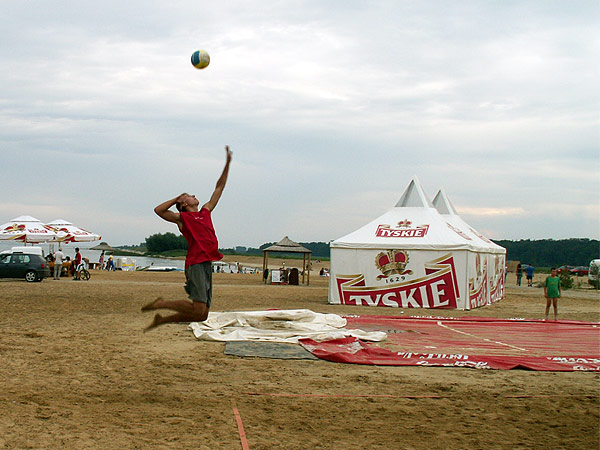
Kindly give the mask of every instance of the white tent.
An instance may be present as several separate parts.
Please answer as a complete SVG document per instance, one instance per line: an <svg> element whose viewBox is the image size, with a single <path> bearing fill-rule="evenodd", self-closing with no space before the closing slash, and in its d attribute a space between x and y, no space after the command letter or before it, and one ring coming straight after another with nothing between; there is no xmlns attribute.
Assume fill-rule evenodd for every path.
<svg viewBox="0 0 600 450"><path fill-rule="evenodd" d="M416 177L410 183L395 207L378 218L349 234L331 243L331 279L328 303L377 306L466 309L484 306L492 301L492 288L495 301L503 297L505 257L505 249L480 236L461 220L443 193L436 197L436 207L429 201ZM502 273L496 283L491 283L490 274Z"/></svg>
<svg viewBox="0 0 600 450"><path fill-rule="evenodd" d="M468 271L469 307L473 308L486 305L504 298L505 269L506 265L506 249L494 243L467 224L457 213L444 191L440 189L432 202L434 206L446 222L448 227L461 236L473 243L474 251L469 254Z"/></svg>

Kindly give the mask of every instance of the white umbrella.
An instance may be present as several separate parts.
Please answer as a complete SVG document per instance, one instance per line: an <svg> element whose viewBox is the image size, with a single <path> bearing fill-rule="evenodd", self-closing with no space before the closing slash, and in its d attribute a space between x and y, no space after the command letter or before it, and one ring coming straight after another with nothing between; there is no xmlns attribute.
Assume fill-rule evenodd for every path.
<svg viewBox="0 0 600 450"><path fill-rule="evenodd" d="M57 240L65 243L72 242L88 242L100 240L101 236L76 226L69 222L63 219L58 219L46 224L46 226L51 227L58 235Z"/></svg>
<svg viewBox="0 0 600 450"><path fill-rule="evenodd" d="M0 240L14 240L21 241L25 243L37 243L57 240L58 235L52 228L43 224L42 222L35 218L30 216L20 216L0 226Z"/></svg>

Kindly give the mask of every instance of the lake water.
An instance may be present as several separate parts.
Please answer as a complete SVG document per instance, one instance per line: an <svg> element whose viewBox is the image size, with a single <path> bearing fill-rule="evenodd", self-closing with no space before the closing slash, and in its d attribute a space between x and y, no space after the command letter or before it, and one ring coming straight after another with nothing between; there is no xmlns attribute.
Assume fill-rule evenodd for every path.
<svg viewBox="0 0 600 450"><path fill-rule="evenodd" d="M129 256L131 257L118 256L114 257L115 262L121 258L125 258L135 260L136 268L143 268L148 266L161 267L176 267L177 269L184 270L185 260L177 260L139 256ZM83 257L87 257L90 262L98 262L100 257L100 251L94 250L90 250L86 251L82 249L81 252Z"/></svg>
<svg viewBox="0 0 600 450"><path fill-rule="evenodd" d="M75 248L79 246L81 254L84 258L88 258L90 262L94 263L98 262L101 254L101 250L90 250L90 247L98 245L98 242L90 243L71 243L62 245L63 253L73 259L75 255ZM185 262L184 260L179 260L160 258L155 258L143 256L133 256L128 258L134 259L136 267L146 267L152 265L156 267L174 267L183 270ZM22 247L23 243L12 241L0 241L0 251L11 249L13 247ZM52 244L44 244L35 244L34 246L42 248L45 255L59 248L56 243ZM126 257L118 256L114 256L115 264L118 259Z"/></svg>

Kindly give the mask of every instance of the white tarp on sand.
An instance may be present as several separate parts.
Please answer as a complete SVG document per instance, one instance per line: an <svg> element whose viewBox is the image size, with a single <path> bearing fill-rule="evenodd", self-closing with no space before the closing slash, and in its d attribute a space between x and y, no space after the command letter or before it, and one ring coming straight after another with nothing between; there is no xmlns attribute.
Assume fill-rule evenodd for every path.
<svg viewBox="0 0 600 450"><path fill-rule="evenodd" d="M308 309L293 310L252 311L244 312L210 312L207 320L203 322L195 322L188 325L197 339L213 341L257 341L291 343L297 343L299 339L308 338L320 341L349 337L355 337L362 340L375 341L382 341L386 339L386 332L368 332L356 329L350 330L345 328L347 322L345 318L335 314L316 313Z"/></svg>

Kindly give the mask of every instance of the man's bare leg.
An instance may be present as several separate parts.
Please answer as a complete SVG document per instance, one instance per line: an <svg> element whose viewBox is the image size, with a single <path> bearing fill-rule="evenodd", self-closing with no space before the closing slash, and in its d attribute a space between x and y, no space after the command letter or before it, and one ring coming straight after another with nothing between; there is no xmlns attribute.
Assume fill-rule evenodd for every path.
<svg viewBox="0 0 600 450"><path fill-rule="evenodd" d="M184 300L166 300L159 296L157 299L141 308L143 312L161 309L168 309L183 313L194 313L196 310L194 304L197 303L202 303L200 302L192 302Z"/></svg>
<svg viewBox="0 0 600 450"><path fill-rule="evenodd" d="M141 309L144 311L149 311L153 309L171 309L179 312L176 313L169 316L161 316L160 314L156 314L151 324L143 330L145 332L164 324L171 323L197 322L207 320L209 309L205 303L199 302L189 302L184 300L178 301L166 301L158 297L154 302ZM184 308L184 312L180 310Z"/></svg>
<svg viewBox="0 0 600 450"><path fill-rule="evenodd" d="M205 303L197 301L177 300L165 300L161 297L159 297L152 302L142 307L141 310L145 312L161 309L168 309L182 313L185 313L195 315L208 315L208 309Z"/></svg>

